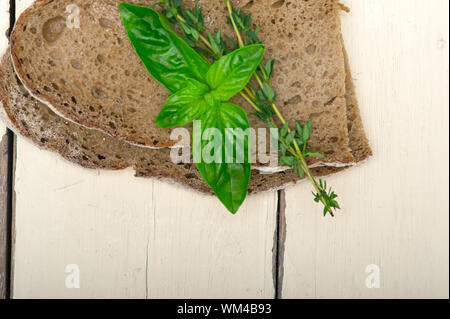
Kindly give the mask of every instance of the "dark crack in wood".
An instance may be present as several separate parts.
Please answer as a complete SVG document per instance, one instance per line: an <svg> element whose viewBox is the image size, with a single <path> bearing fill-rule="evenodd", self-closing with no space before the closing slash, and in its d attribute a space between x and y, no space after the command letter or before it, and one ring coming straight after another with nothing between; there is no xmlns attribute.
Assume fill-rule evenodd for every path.
<svg viewBox="0 0 450 319"><path fill-rule="evenodd" d="M275 299L282 299L282 289L284 273L284 258L286 235L286 221L285 210L286 206L285 197L285 192L285 190L278 191L278 204L277 215L276 230L274 235L273 258L273 276L275 291Z"/></svg>
<svg viewBox="0 0 450 319"><path fill-rule="evenodd" d="M12 220L13 198L12 194L13 190L13 163L14 145L13 147L14 136L10 130L2 136L0 144L0 299L6 299L10 298L11 275L11 264L12 226Z"/></svg>

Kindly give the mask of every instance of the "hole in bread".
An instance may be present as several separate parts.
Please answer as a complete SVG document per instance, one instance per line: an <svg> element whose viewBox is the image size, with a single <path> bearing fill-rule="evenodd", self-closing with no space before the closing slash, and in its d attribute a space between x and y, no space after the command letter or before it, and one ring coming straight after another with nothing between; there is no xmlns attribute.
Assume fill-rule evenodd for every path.
<svg viewBox="0 0 450 319"><path fill-rule="evenodd" d="M253 6L254 2L255 1L251 0L249 2L242 7L242 9L246 10L251 8Z"/></svg>
<svg viewBox="0 0 450 319"><path fill-rule="evenodd" d="M294 96L285 102L286 105L292 104L296 104L302 101L301 97L300 95L296 95Z"/></svg>
<svg viewBox="0 0 450 319"><path fill-rule="evenodd" d="M105 60L104 56L100 54L96 56L98 57L96 58L99 63L103 63Z"/></svg>
<svg viewBox="0 0 450 319"><path fill-rule="evenodd" d="M95 98L99 99L103 99L107 98L107 94L100 89L99 88L95 88L92 90L92 94Z"/></svg>
<svg viewBox="0 0 450 319"><path fill-rule="evenodd" d="M285 0L280 0L275 2L271 5L272 7L273 8L280 8L285 2Z"/></svg>
<svg viewBox="0 0 450 319"><path fill-rule="evenodd" d="M314 54L316 50L316 46L313 44L310 45L306 47L306 51L309 55L313 55Z"/></svg>
<svg viewBox="0 0 450 319"><path fill-rule="evenodd" d="M106 157L102 155L99 155L97 156L99 160L105 160L106 158Z"/></svg>
<svg viewBox="0 0 450 319"><path fill-rule="evenodd" d="M99 23L102 27L107 28L112 28L114 26L114 22L108 19L104 18L100 18Z"/></svg>
<svg viewBox="0 0 450 319"><path fill-rule="evenodd" d="M184 176L188 179L197 179L197 176L193 173L189 173Z"/></svg>
<svg viewBox="0 0 450 319"><path fill-rule="evenodd" d="M295 82L290 86L292 87L301 88L302 86L302 85L301 81L297 81Z"/></svg>
<svg viewBox="0 0 450 319"><path fill-rule="evenodd" d="M51 43L56 41L61 35L63 31L66 26L66 21L63 17L59 16L54 18L53 18L46 21L43 26L42 32L43 36L46 41Z"/></svg>
<svg viewBox="0 0 450 319"><path fill-rule="evenodd" d="M339 138L337 137L331 137L330 140L330 142L335 143L339 141Z"/></svg>
<svg viewBox="0 0 450 319"><path fill-rule="evenodd" d="M336 96L332 98L324 104L324 106L328 106L332 104L335 100L337 97L338 96Z"/></svg>
<svg viewBox="0 0 450 319"><path fill-rule="evenodd" d="M75 60L71 60L71 65L74 69L78 70L82 70L82 65L78 62L80 61Z"/></svg>

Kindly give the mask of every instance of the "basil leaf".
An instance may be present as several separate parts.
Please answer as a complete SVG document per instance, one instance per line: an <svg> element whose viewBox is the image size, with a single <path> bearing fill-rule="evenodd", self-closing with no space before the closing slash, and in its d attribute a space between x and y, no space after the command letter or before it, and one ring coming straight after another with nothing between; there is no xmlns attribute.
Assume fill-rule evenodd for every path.
<svg viewBox="0 0 450 319"><path fill-rule="evenodd" d="M177 92L168 98L167 102L161 110L155 121L156 125L163 128L179 126L183 126L199 118L207 109L207 104L204 98L205 94L209 89L207 85L199 82L195 80L191 80L186 87Z"/></svg>
<svg viewBox="0 0 450 319"><path fill-rule="evenodd" d="M205 112L201 118L201 131L197 130L194 125L193 139L194 139L193 153L197 168L204 179L224 205L232 214L236 213L246 198L251 172L251 167L249 151L251 148L251 142L250 135L242 140L238 138L228 129L241 129L244 133L250 126L246 113L236 105L229 103L224 103L217 107L211 107ZM213 149L210 144L213 143L219 147Z"/></svg>
<svg viewBox="0 0 450 319"><path fill-rule="evenodd" d="M124 3L120 3L119 6L120 15L129 38L138 55L151 75L168 89L172 94L185 87L192 78L204 83L204 77L210 66L201 56L176 34L167 19L151 8Z"/></svg>
<svg viewBox="0 0 450 319"><path fill-rule="evenodd" d="M227 101L242 90L247 84L264 56L265 48L263 45L258 44L252 45L236 50L229 54L224 56L215 62L206 74L206 81L212 90L212 93L218 97L221 101Z"/></svg>

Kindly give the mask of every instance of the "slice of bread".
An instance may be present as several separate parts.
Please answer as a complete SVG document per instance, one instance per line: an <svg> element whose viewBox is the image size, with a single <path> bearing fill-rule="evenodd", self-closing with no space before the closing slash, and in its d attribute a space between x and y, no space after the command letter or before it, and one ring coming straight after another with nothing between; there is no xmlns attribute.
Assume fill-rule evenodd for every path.
<svg viewBox="0 0 450 319"><path fill-rule="evenodd" d="M345 93L347 109L347 120L349 136L349 145L352 151L353 156L357 162L363 161L373 155L373 153L370 147L364 128L363 122L361 116L357 98L356 97L355 87L353 82L352 75L348 59L347 53L344 46L343 50L345 59L346 79L346 95Z"/></svg>
<svg viewBox="0 0 450 319"><path fill-rule="evenodd" d="M169 93L149 75L134 51L125 33L118 13L116 0L42 0L36 2L22 14L16 24L11 38L13 62L18 75L31 94L49 106L58 114L86 127L95 128L134 144L150 147L162 147L173 146L177 141L170 140L170 130L155 127L154 120ZM339 7L336 0L292 1L261 0L257 1L234 1L235 5L253 14L255 24L259 26L261 39L268 46L268 56L277 60L273 81L273 85L278 95L277 102L282 113L288 120L313 121L313 132L310 142L313 150L319 151L327 156L325 163L329 165L351 164L355 162L349 146L345 90L345 73L343 49L340 37ZM220 28L227 34L233 34L225 20L225 2L201 0L200 4L205 10L207 28L211 30ZM80 28L68 28L65 23L70 14L66 12L67 6L76 4L80 9ZM266 126L255 118L251 117L252 127L257 128ZM252 112L242 100L237 98L235 102ZM148 1L131 0L135 4L149 5ZM186 5L192 5L195 0L185 0Z"/></svg>
<svg viewBox="0 0 450 319"><path fill-rule="evenodd" d="M113 138L99 131L86 128L63 119L50 110L47 106L33 98L22 85L14 73L8 52L2 59L0 67L0 100L3 107L0 110L5 112L6 124L18 134L25 137L41 148L55 152L71 162L86 168L97 169L117 170L134 167L137 177L154 177L160 179L173 181L202 192L212 194L209 187L204 183L194 164L174 164L170 158L170 150L166 148L157 150L137 147ZM290 171L268 175L260 174L256 169L252 173L249 190L249 194L281 188L287 184L298 182L298 178ZM313 169L315 176L321 176L335 172L340 169L327 167Z"/></svg>

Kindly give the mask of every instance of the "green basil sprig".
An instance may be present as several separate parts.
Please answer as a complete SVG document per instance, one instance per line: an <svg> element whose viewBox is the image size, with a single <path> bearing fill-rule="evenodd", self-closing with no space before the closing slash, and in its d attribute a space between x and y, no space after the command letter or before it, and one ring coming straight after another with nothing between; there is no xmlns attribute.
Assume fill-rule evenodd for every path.
<svg viewBox="0 0 450 319"><path fill-rule="evenodd" d="M185 125L197 120L201 120L201 129L194 129L194 137L193 153L197 168L206 182L229 211L235 214L246 198L251 172L251 167L249 151L251 147L251 139L247 131L250 127L247 115L239 106L226 102L239 92L243 90L261 62L266 48L261 44L248 45L218 59L212 66L195 51L191 48L174 32L167 19L151 8L121 3L119 9L128 36L137 53L152 76L166 87L173 94L166 102L155 122L159 127L172 127ZM219 149L209 147L217 138L221 139ZM237 138L233 130L241 130Z"/></svg>
<svg viewBox="0 0 450 319"><path fill-rule="evenodd" d="M279 111L275 102L276 94L271 85L271 80L274 69L274 60L270 60L264 65L260 64L259 69L253 76L258 86L257 90L249 84L240 94L256 112L254 115L267 124L269 128L277 129L280 133L278 137L281 155L281 162L291 167L300 178L308 177L316 191L314 201L323 203L324 214L334 216L334 211L341 208L336 200L337 194L328 187L326 182L321 180L317 182L310 172L306 158L311 157L325 157L320 153L309 151L308 141L310 137L312 122L309 122L303 126L296 121L297 130L292 131L288 123ZM259 28L252 23L251 13L247 14L241 9L235 9L230 0L225 0L228 11L227 19L236 36L235 41L218 29L215 36L205 28L203 12L197 1L193 9L182 7L182 0L161 0L153 5L163 7L162 13L171 23L180 27L183 37L187 44L193 48L206 59L219 60L223 55L250 44L260 44L261 42L258 36ZM275 115L284 126L280 130L274 120ZM227 45L231 44L231 50Z"/></svg>

